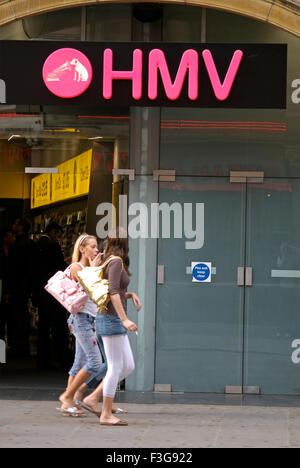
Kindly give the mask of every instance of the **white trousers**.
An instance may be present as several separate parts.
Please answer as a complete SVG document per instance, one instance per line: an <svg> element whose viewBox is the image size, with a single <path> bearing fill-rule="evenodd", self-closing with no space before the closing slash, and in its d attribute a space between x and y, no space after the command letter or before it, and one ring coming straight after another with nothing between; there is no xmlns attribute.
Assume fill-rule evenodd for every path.
<svg viewBox="0 0 300 468"><path fill-rule="evenodd" d="M107 361L107 372L103 382L103 396L105 397L114 398L117 389L118 383L124 379L132 373L135 367L134 360L128 336L129 335L125 334L124 335L102 336L103 343Z"/></svg>

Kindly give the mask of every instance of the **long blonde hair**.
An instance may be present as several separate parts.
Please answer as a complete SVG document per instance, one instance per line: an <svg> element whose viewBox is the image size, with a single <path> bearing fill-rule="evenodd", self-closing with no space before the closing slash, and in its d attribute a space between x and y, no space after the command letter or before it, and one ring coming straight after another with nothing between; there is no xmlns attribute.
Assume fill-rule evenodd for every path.
<svg viewBox="0 0 300 468"><path fill-rule="evenodd" d="M91 239L96 239L96 237L95 236L84 233L78 238L74 246L74 248L72 256L72 263L76 263L79 262L82 256L82 254L80 251L80 247L85 247Z"/></svg>

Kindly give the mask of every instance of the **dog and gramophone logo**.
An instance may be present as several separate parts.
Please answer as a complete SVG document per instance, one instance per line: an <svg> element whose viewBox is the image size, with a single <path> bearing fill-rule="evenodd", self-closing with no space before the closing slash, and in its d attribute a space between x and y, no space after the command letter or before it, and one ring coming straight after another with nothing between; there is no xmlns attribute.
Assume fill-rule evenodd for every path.
<svg viewBox="0 0 300 468"><path fill-rule="evenodd" d="M84 93L88 88L92 80L93 74L92 66L88 58L81 52L72 48L63 48L55 51L46 59L43 68L43 79L46 86L50 92L59 97L64 98L74 98Z"/></svg>

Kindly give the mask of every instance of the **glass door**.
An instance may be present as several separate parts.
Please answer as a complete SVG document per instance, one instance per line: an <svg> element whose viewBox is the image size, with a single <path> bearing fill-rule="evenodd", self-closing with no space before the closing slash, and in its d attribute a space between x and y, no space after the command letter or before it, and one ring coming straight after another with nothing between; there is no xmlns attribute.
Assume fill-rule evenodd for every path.
<svg viewBox="0 0 300 468"><path fill-rule="evenodd" d="M162 227L165 231L160 233L158 244L158 265L164 267L164 281L157 288L156 363L155 384L170 384L173 391L198 392L216 392L223 393L226 386L241 386L243 373L243 356L244 288L237 286L237 277L238 267L244 265L245 251L245 184L230 184L229 178L197 177L177 177L175 183L159 182L159 202L164 208L164 215L160 217ZM208 283L192 283L191 262L212 262L212 281ZM182 237L172 210L178 215L181 208L182 220ZM170 209L171 230L169 238L167 226L169 219L165 214ZM176 233L172 231L173 219L176 226ZM193 215L191 220L190 214L191 210Z"/></svg>
<svg viewBox="0 0 300 468"><path fill-rule="evenodd" d="M172 391L223 393L228 386L239 387L246 393L250 388L263 394L299 394L300 390L300 293L300 179L265 179L263 183L254 184L238 183L231 184L228 178L178 177L176 183L160 182L160 204L172 213L182 208L183 234L180 238L178 229L167 238L160 238L158 242L158 265L164 268L164 280L158 285L157 302L156 364L155 384L171 384ZM191 263L212 262L211 283L192 282ZM193 212L192 221L187 218L188 206ZM168 219L164 214L161 218L162 227Z"/></svg>
<svg viewBox="0 0 300 468"><path fill-rule="evenodd" d="M246 244L246 258L245 265L253 268L251 286L245 286L245 339L244 362L244 385L258 386L263 394L299 394L300 388L299 358L300 354L300 218L299 214L300 196L300 179L265 179L264 184L249 184L247 188Z"/></svg>

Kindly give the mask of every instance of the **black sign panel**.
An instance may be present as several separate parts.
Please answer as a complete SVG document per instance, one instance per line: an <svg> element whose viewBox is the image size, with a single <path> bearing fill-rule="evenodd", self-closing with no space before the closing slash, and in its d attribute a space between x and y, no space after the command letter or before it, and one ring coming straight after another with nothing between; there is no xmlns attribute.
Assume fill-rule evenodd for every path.
<svg viewBox="0 0 300 468"><path fill-rule="evenodd" d="M218 108L286 108L286 98L287 45L282 44L195 44L157 43L108 43L86 42L0 41L0 102L11 104L66 104L107 106L164 106Z"/></svg>

